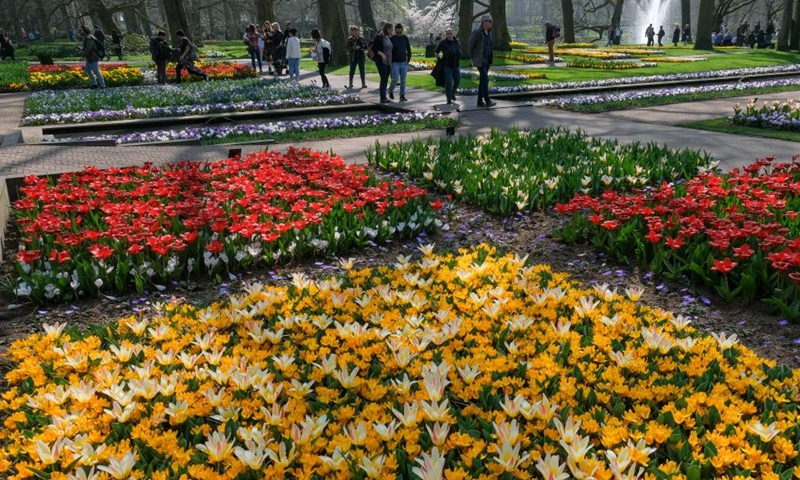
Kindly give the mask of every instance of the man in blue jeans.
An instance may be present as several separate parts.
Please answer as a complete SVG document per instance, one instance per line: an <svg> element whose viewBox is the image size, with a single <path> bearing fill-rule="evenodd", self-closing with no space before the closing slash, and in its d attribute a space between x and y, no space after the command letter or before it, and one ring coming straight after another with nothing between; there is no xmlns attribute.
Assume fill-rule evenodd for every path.
<svg viewBox="0 0 800 480"><path fill-rule="evenodd" d="M86 60L84 69L91 83L91 88L106 88L106 84L100 71L98 63L100 59L100 53L99 42L92 34L87 26L80 26L80 34L83 38L82 51L82 60Z"/></svg>
<svg viewBox="0 0 800 480"><path fill-rule="evenodd" d="M479 77L478 98L477 105L480 107L490 107L497 104L489 99L489 82L488 73L493 60L493 50L491 32L493 24L492 18L487 15L482 18L480 27L472 32L469 38L467 46L467 53L472 62L473 66L479 70Z"/></svg>
<svg viewBox="0 0 800 480"><path fill-rule="evenodd" d="M394 99L394 90L398 82L400 83L400 101L404 102L407 101L405 95L407 74L412 53L409 38L403 32L403 25L398 22L395 26L395 33L390 39L393 45L391 62L392 74L392 80L388 95L390 99Z"/></svg>

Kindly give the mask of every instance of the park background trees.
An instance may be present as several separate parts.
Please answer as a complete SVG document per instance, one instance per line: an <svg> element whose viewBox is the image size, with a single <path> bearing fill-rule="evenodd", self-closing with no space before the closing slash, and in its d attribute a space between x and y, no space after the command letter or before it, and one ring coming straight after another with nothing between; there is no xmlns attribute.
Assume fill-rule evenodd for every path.
<svg viewBox="0 0 800 480"><path fill-rule="evenodd" d="M1 0L4 8L0 9L0 27L5 28L18 40L20 28L37 31L41 39L47 41L66 37L68 28L76 30L80 24L99 25L107 32L114 30L150 36L157 30L173 32L181 28L197 41L226 38L238 40L247 24L266 21L292 21L304 37L314 28L320 28L333 47L334 63L345 61L344 44L349 26L367 24L376 30L381 21L404 22L414 43L424 43L429 33L441 34L448 25L456 28L458 37L463 43L482 17L488 14L494 18L494 45L499 50L508 50L512 41L543 43L545 20L560 25L563 40L568 42L604 39L609 27L623 27L623 42L641 41L646 24L655 21L644 14L651 2L666 2L666 15L661 22L670 38L674 26L690 23L700 48L706 48L706 38L724 24L734 30L745 21L752 26L761 21L763 29L769 20L782 27L779 42L780 49L800 48L800 0L313 0Z"/></svg>

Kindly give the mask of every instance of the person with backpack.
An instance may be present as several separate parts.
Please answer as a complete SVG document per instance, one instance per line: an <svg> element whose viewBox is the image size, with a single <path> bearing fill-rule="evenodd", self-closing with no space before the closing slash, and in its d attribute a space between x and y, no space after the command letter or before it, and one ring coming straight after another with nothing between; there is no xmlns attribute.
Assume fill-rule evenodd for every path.
<svg viewBox="0 0 800 480"><path fill-rule="evenodd" d="M299 67L300 63L301 51L299 38L297 38L297 29L291 28L287 31L288 37L286 41L286 54L288 62L288 71L289 79L299 83L300 73Z"/></svg>
<svg viewBox="0 0 800 480"><path fill-rule="evenodd" d="M210 78L209 75L198 68L194 63L199 57L197 49L193 43L189 39L182 30L177 30L176 34L180 39L180 43L178 48L179 56L175 71L176 73L176 83L181 84L181 73L183 69L186 69L189 74L196 76L203 77L208 82Z"/></svg>
<svg viewBox="0 0 800 480"><path fill-rule="evenodd" d="M493 21L490 15L485 15L481 21L480 27L471 33L467 45L467 56L471 59L473 67L477 68L479 72L479 81L477 107L491 107L497 104L489 99L489 70L493 62L493 49L491 32L493 25Z"/></svg>
<svg viewBox="0 0 800 480"><path fill-rule="evenodd" d="M156 36L151 39L150 52L151 50L151 57L156 66L156 79L158 84L163 85L167 83L167 73L166 75L167 63L171 56L172 51L166 40L168 35L163 31L159 31Z"/></svg>
<svg viewBox="0 0 800 480"><path fill-rule="evenodd" d="M392 60L392 80L388 92L389 99L394 99L394 89L399 81L400 87L400 101L404 102L407 101L405 95L407 74L412 53L409 38L403 34L403 26L400 22L395 25L395 33L390 39L393 45Z"/></svg>
<svg viewBox="0 0 800 480"><path fill-rule="evenodd" d="M321 37L320 29L313 29L311 32L311 37L314 41L314 45L311 50L312 58L317 62L323 88L330 88L330 84L326 75L325 70L328 63L330 63L331 51L331 47L329 42Z"/></svg>
<svg viewBox="0 0 800 480"><path fill-rule="evenodd" d="M393 27L391 23L386 22L381 25L380 33L375 36L370 48L369 55L375 61L380 77L379 89L380 97L380 103L391 103L387 96L387 88L391 71L391 65L393 48L393 44L390 38L393 32Z"/></svg>
<svg viewBox="0 0 800 480"><path fill-rule="evenodd" d="M112 30L112 39L113 50L116 55L121 62L123 59L121 41L122 43L122 34L115 30Z"/></svg>
<svg viewBox="0 0 800 480"><path fill-rule="evenodd" d="M548 63L552 65L555 63L554 50L554 44L557 37L557 31L556 26L551 24L550 22L545 22L545 39L548 50Z"/></svg>
<svg viewBox="0 0 800 480"><path fill-rule="evenodd" d="M93 36L89 28L85 26L80 26L80 34L83 38L82 51L82 60L86 60L84 69L91 83L91 88L106 88L106 84L98 65L100 59L105 53L102 43Z"/></svg>
<svg viewBox="0 0 800 480"><path fill-rule="evenodd" d="M106 61L110 60L110 55L108 55L105 46L105 40L106 36L102 30L99 26L95 25L93 34L94 38L102 44L103 48L104 55L100 59L102 60L105 56Z"/></svg>

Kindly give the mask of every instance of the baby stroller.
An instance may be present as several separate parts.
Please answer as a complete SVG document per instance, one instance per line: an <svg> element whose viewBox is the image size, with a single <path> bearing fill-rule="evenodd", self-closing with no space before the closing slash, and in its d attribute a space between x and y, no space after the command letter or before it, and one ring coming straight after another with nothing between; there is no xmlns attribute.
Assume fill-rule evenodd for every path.
<svg viewBox="0 0 800 480"><path fill-rule="evenodd" d="M273 61L273 66L275 70L275 75L281 75L283 70L283 69L287 68L286 50L286 46L284 42L276 48Z"/></svg>

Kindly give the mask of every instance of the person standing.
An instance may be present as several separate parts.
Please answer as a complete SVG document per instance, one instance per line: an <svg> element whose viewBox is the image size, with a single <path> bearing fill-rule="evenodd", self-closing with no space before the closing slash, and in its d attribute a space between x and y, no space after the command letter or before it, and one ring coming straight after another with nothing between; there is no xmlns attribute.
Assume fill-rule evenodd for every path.
<svg viewBox="0 0 800 480"><path fill-rule="evenodd" d="M554 45L556 38L556 27L549 22L545 22L545 42L547 46L548 50L548 63L552 65L555 63L554 50Z"/></svg>
<svg viewBox="0 0 800 480"><path fill-rule="evenodd" d="M663 26L660 26L657 37L658 41L658 45L659 47L663 47L663 42L662 44L663 38L666 34L663 28Z"/></svg>
<svg viewBox="0 0 800 480"><path fill-rule="evenodd" d="M680 40L681 34L681 30L679 25L676 25L673 34L672 40L674 47L677 47Z"/></svg>
<svg viewBox="0 0 800 480"><path fill-rule="evenodd" d="M270 26L271 30L272 48L272 55L274 71L275 75L279 76L282 74L283 66L285 62L285 47L284 42L285 36L281 30L280 26L277 22L273 22Z"/></svg>
<svg viewBox="0 0 800 480"><path fill-rule="evenodd" d="M75 32L74 30L70 25L67 31L68 39L71 41L75 41L76 39Z"/></svg>
<svg viewBox="0 0 800 480"><path fill-rule="evenodd" d="M106 61L110 60L110 55L108 55L107 51L105 48L105 35L101 28L99 26L95 25L94 27L94 31L93 35L103 46L103 50L106 51Z"/></svg>
<svg viewBox="0 0 800 480"><path fill-rule="evenodd" d="M176 68L176 83L181 84L181 73L183 69L186 69L189 74L200 77L204 77L206 81L210 80L209 75L201 71L194 63L194 62L199 56L196 48L182 30L177 30L176 34L180 39L179 48L178 46L179 56Z"/></svg>
<svg viewBox="0 0 800 480"><path fill-rule="evenodd" d="M452 104L456 99L456 93L459 86L461 77L460 72L461 49L460 44L454 35L452 28L447 28L445 34L445 39L438 43L435 49L435 53L442 63L445 79L445 91L448 105Z"/></svg>
<svg viewBox="0 0 800 480"><path fill-rule="evenodd" d="M614 36L615 35L614 41L614 45L620 45L621 43L621 37L623 33L623 29L618 25L615 30Z"/></svg>
<svg viewBox="0 0 800 480"><path fill-rule="evenodd" d="M609 26L607 33L607 42L606 47L613 46L614 32L613 26Z"/></svg>
<svg viewBox="0 0 800 480"><path fill-rule="evenodd" d="M365 77L365 52L367 48L366 40L361 35L357 26L350 27L350 36L348 37L347 48L350 62L349 79L349 83L348 88L353 89L353 80L356 69L358 66L362 87L362 89L366 88Z"/></svg>
<svg viewBox="0 0 800 480"><path fill-rule="evenodd" d="M297 30L291 27L287 32L288 36L286 42L286 52L288 64L288 69L289 79L299 83L299 70L301 51L299 39L297 37Z"/></svg>
<svg viewBox="0 0 800 480"><path fill-rule="evenodd" d="M691 38L690 25L686 24L683 29L682 35L683 39L683 43L685 47L689 42L691 42Z"/></svg>
<svg viewBox="0 0 800 480"><path fill-rule="evenodd" d="M407 74L412 53L409 38L403 33L404 29L402 24L396 23L394 35L390 39L393 45L392 56L392 78L388 93L390 99L394 100L394 90L399 81L400 84L400 101L404 102L407 101L405 95Z"/></svg>
<svg viewBox="0 0 800 480"><path fill-rule="evenodd" d="M84 69L91 83L91 88L106 88L106 84L98 65L100 58L99 54L100 50L100 42L92 34L87 26L80 26L80 34L83 38L82 51L82 60L86 60Z"/></svg>
<svg viewBox="0 0 800 480"><path fill-rule="evenodd" d="M654 40L655 32L653 27L651 23L647 28L645 33L647 40L647 47L652 47L654 44Z"/></svg>
<svg viewBox="0 0 800 480"><path fill-rule="evenodd" d="M5 60L7 56L10 57L12 61L15 60L14 49L10 39L7 33L4 29L0 29L0 60Z"/></svg>
<svg viewBox="0 0 800 480"><path fill-rule="evenodd" d="M368 43L373 41L375 32L374 31L374 30L365 23L364 22L362 26L363 30L363 37Z"/></svg>
<svg viewBox="0 0 800 480"><path fill-rule="evenodd" d="M166 71L167 67L167 63L171 55L171 50L167 42L167 35L164 31L159 31L156 36L151 41L151 57L156 66L156 79L158 84L163 85L167 83L167 76Z"/></svg>
<svg viewBox="0 0 800 480"><path fill-rule="evenodd" d="M113 30L111 35L112 37L112 43L114 51L120 61L124 60L123 59L121 41L122 43L122 36L117 30Z"/></svg>
<svg viewBox="0 0 800 480"><path fill-rule="evenodd" d="M250 57L252 69L256 71L256 64L258 67L259 74L263 74L263 69L259 46L259 40L263 41L264 36L256 31L256 26L253 24L249 24L245 33L243 39L247 44L247 52Z"/></svg>
<svg viewBox="0 0 800 480"><path fill-rule="evenodd" d="M311 37L315 43L311 50L312 58L316 60L322 83L322 88L330 88L330 84L325 72L325 70L331 54L330 49L331 47L329 42L321 37L321 33L319 29L313 29L311 32Z"/></svg>
<svg viewBox="0 0 800 480"><path fill-rule="evenodd" d="M380 33L375 36L371 46L372 57L376 64L380 78L379 89L380 103L391 103L387 96L387 87L391 73L391 62L392 58L393 44L390 38L393 31L393 27L390 23L384 22L381 27Z"/></svg>
<svg viewBox="0 0 800 480"><path fill-rule="evenodd" d="M479 81L477 105L480 107L484 106L489 107L493 106L497 104L489 99L489 80L488 75L493 59L493 50L491 32L493 21L491 17L487 15L482 18L480 27L472 32L469 38L467 48L467 55L472 60L472 65L478 69L479 73Z"/></svg>

